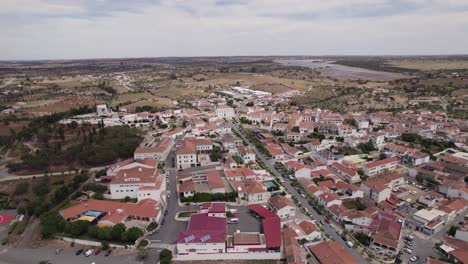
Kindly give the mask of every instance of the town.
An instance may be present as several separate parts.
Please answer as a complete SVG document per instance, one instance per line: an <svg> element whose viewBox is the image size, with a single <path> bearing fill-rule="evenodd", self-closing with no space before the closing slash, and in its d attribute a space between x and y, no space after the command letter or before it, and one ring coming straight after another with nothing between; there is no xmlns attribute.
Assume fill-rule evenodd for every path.
<svg viewBox="0 0 468 264"><path fill-rule="evenodd" d="M468 223L466 216L468 193L466 186L468 167L467 121L451 118L443 111L404 111L396 113L382 111L374 113L354 112L342 113L326 109L299 107L291 102L301 92L293 91L272 94L243 87L232 86L218 89L205 98L183 101L184 105L158 112L146 111L135 112L131 109L114 109L105 104L97 104L93 113L79 114L61 119L57 123L68 126L96 125L103 129L115 127L131 127L143 132L143 137L130 158L86 172L89 176L73 199L54 213L41 217L42 234L73 243L76 254L97 255L104 250L106 256L112 257L112 248L134 248L145 261L169 256L176 261L213 260L284 260L288 263L467 263ZM1 224L20 223L24 215L14 216L6 214L1 217ZM62 254L63 248L57 248L56 255Z"/></svg>

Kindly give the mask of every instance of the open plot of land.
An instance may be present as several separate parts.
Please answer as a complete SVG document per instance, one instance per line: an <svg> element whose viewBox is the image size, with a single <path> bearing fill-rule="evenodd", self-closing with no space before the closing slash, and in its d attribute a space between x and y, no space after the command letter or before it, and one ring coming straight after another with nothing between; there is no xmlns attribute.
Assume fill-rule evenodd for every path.
<svg viewBox="0 0 468 264"><path fill-rule="evenodd" d="M392 60L388 62L390 65L402 68L421 70L425 71L430 70L439 70L462 69L468 69L468 60L444 60L422 59L407 59L403 60Z"/></svg>
<svg viewBox="0 0 468 264"><path fill-rule="evenodd" d="M207 77L210 79L203 81L196 81L189 79L184 80L188 85L195 86L206 87L209 85L215 86L217 85L222 86L239 85L251 87L253 89L272 92L273 93L283 92L292 89L302 90L306 90L310 86L310 82L303 80L281 78L273 76L261 74L245 73L229 73L221 74L222 73ZM269 87L273 87L271 91Z"/></svg>
<svg viewBox="0 0 468 264"><path fill-rule="evenodd" d="M144 105L159 107L168 107L172 106L172 100L163 96L156 90L153 94L149 92L129 93L121 94L114 98L109 102L110 106L114 107L118 105L124 106L132 108L138 106L146 106Z"/></svg>

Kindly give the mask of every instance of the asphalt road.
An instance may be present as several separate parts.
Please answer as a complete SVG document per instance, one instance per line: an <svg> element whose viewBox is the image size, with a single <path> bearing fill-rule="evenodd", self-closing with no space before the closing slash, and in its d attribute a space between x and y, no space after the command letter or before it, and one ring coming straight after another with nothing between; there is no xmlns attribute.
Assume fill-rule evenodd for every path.
<svg viewBox="0 0 468 264"><path fill-rule="evenodd" d="M150 248L148 251L148 256L143 263L156 263L159 259L159 253L164 245L171 244L175 244L177 239L178 233L181 231L186 230L187 226L187 222L176 221L175 218L177 212L187 210L188 208L179 206L177 198L176 179L177 172L174 166L173 156L175 155L175 147L180 138L178 138L175 145L168 155L165 161L165 166L169 181L167 184L169 188L170 196L164 209L167 210L167 215L164 216L164 211L160 224L164 220L165 224L160 226L159 230L154 233L147 236L148 240L154 241L161 245L161 248Z"/></svg>
<svg viewBox="0 0 468 264"><path fill-rule="evenodd" d="M322 226L325 232L332 238L347 250L355 259L359 263L368 263L368 261L363 258L359 253L352 249L348 247L338 234L336 234L335 230L327 224ZM236 130L249 145L253 147L257 155L269 168L274 174L277 178L282 178L282 175L274 167L263 155L260 151L258 151L252 143L242 132L237 125L230 121L230 124L233 130ZM319 221L325 219L321 216L308 204L308 200L304 198L298 194L295 188L293 188L289 181L285 181L283 184L289 191L293 195L298 199L304 207L308 209L311 213L314 219Z"/></svg>
<svg viewBox="0 0 468 264"><path fill-rule="evenodd" d="M106 258L103 253L97 256L93 254L89 257L86 257L82 254L76 257L75 253L80 247L76 246L75 248L65 249L59 254L55 254L55 249L47 248L30 249L26 248L0 248L0 264L29 264L38 263L42 260L49 260L53 264L60 264L64 263L71 264L88 264L94 262L98 264L102 263L125 264L131 264L142 263L142 261L137 259L135 254L120 256L116 256L112 255ZM156 261L151 263L157 263Z"/></svg>

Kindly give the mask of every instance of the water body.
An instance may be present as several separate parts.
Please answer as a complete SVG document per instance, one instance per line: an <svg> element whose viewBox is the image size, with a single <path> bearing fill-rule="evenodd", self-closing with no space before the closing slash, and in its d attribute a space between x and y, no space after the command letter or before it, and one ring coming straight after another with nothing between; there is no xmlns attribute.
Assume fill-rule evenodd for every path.
<svg viewBox="0 0 468 264"><path fill-rule="evenodd" d="M337 64L333 64L334 61L324 60L319 60L306 59L302 60L277 60L274 62L287 66L297 66L306 67L318 70L321 74L323 76L338 78L354 79L358 79L380 81L384 81L402 78L405 78L405 75L397 73L370 70L361 68L346 66Z"/></svg>

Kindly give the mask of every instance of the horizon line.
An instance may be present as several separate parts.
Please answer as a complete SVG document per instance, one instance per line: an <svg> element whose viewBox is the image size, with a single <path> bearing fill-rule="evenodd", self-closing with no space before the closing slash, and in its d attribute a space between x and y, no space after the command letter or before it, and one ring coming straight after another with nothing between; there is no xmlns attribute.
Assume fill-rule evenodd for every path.
<svg viewBox="0 0 468 264"><path fill-rule="evenodd" d="M196 56L160 56L138 57L101 57L79 58L55 59L0 59L0 62L35 62L58 61L74 61L97 60L120 60L143 59L153 59L176 58L252 58L259 57L257 58L280 57L318 57L316 58L325 57L443 57L441 56L450 57L459 56L464 57L468 57L468 53L460 54L413 54L409 55L395 54L385 54L375 55L377 54L369 55L364 54L360 55L333 54L323 55L218 55Z"/></svg>

